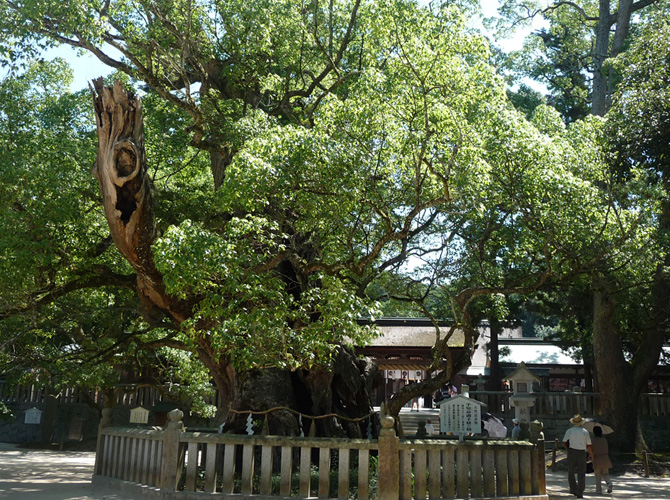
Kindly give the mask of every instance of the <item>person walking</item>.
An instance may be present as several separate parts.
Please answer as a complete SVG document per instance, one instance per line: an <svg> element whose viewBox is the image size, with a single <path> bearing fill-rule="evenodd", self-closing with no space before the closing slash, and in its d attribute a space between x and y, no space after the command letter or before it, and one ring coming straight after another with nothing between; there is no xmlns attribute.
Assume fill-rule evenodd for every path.
<svg viewBox="0 0 670 500"><path fill-rule="evenodd" d="M593 463L596 487L596 493L601 494L602 492L602 480L605 480L607 487L607 493L612 493L613 485L609 475L609 470L612 466L612 464L608 454L608 442L603 436L602 428L596 425L593 429L594 437L592 441L593 449Z"/></svg>
<svg viewBox="0 0 670 500"><path fill-rule="evenodd" d="M589 432L582 427L585 421L580 415L575 415L570 421L572 427L567 430L563 438L563 444L567 451L568 473L568 478L570 493L575 495L578 498L583 498L583 494L585 489L586 457L587 450L593 460L593 448Z"/></svg>
<svg viewBox="0 0 670 500"><path fill-rule="evenodd" d="M513 420L513 426L511 434L511 438L518 439L520 434L521 429L519 424L519 420L515 418Z"/></svg>

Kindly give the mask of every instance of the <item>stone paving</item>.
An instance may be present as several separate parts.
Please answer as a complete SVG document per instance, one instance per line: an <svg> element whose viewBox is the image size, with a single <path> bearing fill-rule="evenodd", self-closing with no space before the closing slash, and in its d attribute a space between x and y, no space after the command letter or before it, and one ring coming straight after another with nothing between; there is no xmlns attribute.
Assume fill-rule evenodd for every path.
<svg viewBox="0 0 670 500"><path fill-rule="evenodd" d="M593 474L588 474L586 478L586 489L583 497L589 499L630 499L663 500L670 499L670 478L651 477L647 478L637 475L630 474L618 475L610 475L614 485L612 494L595 494L595 482ZM556 500L577 499L568 490L567 472L552 472L548 470L546 474L547 480L547 488L550 500Z"/></svg>
<svg viewBox="0 0 670 500"><path fill-rule="evenodd" d="M93 489L91 482L95 457L93 452L33 450L18 447L13 444L0 443L0 499L23 500L137 500L112 490ZM614 489L612 494L596 495L593 476L588 474L585 498L602 499L625 499L670 500L670 478L652 477L648 478L627 474L613 477ZM548 493L551 500L566 500L576 498L567 492L567 476L565 472L552 472L547 470Z"/></svg>

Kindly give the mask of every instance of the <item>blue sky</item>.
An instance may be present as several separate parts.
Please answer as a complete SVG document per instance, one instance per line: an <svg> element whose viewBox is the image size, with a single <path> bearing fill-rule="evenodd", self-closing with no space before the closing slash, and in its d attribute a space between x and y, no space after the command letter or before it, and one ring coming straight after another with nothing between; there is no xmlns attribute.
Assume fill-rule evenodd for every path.
<svg viewBox="0 0 670 500"><path fill-rule="evenodd" d="M73 70L74 79L70 88L73 92L87 87L89 82L98 77L107 75L111 72L110 68L102 63L94 56L88 53L80 55L77 51L68 46L60 46L60 47L48 50L44 55L45 59L49 60L60 57L66 60Z"/></svg>

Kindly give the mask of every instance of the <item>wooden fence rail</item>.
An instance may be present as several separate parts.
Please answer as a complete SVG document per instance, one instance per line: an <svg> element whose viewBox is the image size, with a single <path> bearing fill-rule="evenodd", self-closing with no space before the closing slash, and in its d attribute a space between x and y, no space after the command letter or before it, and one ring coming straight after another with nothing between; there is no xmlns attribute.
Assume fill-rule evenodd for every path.
<svg viewBox="0 0 670 500"><path fill-rule="evenodd" d="M166 428L146 429L122 429L107 427L112 415L105 410L99 436L94 479L95 484L115 485L158 493L163 498L187 499L205 496L222 497L291 498L299 499L316 498L402 500L418 499L513 498L547 500L544 470L544 442L539 438L535 442L504 440L466 440L462 442L441 438L418 440L400 439L395 435L393 418L384 416L379 439L348 439L300 437L224 435L215 433L186 432L181 421L182 411L175 410L169 414L170 422Z"/></svg>
<svg viewBox="0 0 670 500"><path fill-rule="evenodd" d="M666 393L645 393L640 395L638 409L640 416L670 416L670 394Z"/></svg>
<svg viewBox="0 0 670 500"><path fill-rule="evenodd" d="M540 419L552 416L595 415L599 414L600 402L600 393L574 392L536 392L536 404L530 408L531 419ZM117 388L115 402L117 406L133 407L142 406L149 409L167 398L170 392L170 387L139 386L135 384L119 384ZM0 401L7 403L30 403L41 404L46 402L49 392L46 388L33 385L25 385L9 388L4 381L0 379ZM469 391L471 397L487 404L487 411L496 415L508 417L514 417L514 409L510 404L511 392L499 391ZM670 393L642 393L639 402L639 415L644 416L670 416ZM93 402L103 406L103 399L100 390L64 389L55 395L60 404ZM216 406L220 403L217 392L213 389L205 402Z"/></svg>
<svg viewBox="0 0 670 500"><path fill-rule="evenodd" d="M600 393L574 392L538 392L533 394L536 403L530 409L531 418L538 418L546 416L563 416L570 417L576 414L587 415L596 415L600 406ZM469 391L470 397L478 400L487 404L487 410L495 415L514 416L514 408L510 405L511 392L495 391ZM666 399L670 402L670 394Z"/></svg>
<svg viewBox="0 0 670 500"><path fill-rule="evenodd" d="M0 380L0 399L3 403L30 404L42 404L46 403L49 397L54 397L60 404L79 404L92 402L96 404L102 404L102 396L100 392L96 390L73 388L66 388L59 391L51 391L46 387L34 385L21 385L9 387L4 381Z"/></svg>

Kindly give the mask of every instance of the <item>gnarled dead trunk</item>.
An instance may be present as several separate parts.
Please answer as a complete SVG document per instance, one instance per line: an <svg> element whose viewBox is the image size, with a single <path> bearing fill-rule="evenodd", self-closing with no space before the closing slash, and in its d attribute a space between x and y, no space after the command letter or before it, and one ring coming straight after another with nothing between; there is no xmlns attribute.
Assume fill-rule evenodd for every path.
<svg viewBox="0 0 670 500"><path fill-rule="evenodd" d="M100 185L105 213L114 243L136 271L139 293L146 310L158 309L170 317L178 324L191 317L196 298L180 300L167 294L162 276L155 264L151 247L158 234L152 203L151 184L147 171L143 132L141 99L133 93L125 90L119 81L112 87L104 86L101 78L93 83L94 104L97 122L98 140L97 162L93 172ZM371 380L375 372L367 363L357 360L352 353L342 349L331 370L324 369L295 373L277 370L251 371L240 374L229 361L228 353L216 351L205 328L198 337L195 351L208 370L220 394L221 407L218 412L222 419L228 412L228 421L232 430L244 432L247 421L232 416L236 414L228 409L262 411L279 406L285 406L304 414L318 416L327 413L336 413L349 418L363 417L371 412L370 399ZM275 412L270 420L273 433L290 435L299 432L298 420L294 412ZM320 435L357 435L358 431L354 425L332 418L318 426ZM215 154L212 166L216 188L221 184L229 157Z"/></svg>
<svg viewBox="0 0 670 500"><path fill-rule="evenodd" d="M138 293L149 313L153 307L158 307L180 323L190 315L190 306L171 297L166 293L161 273L156 269L151 248L157 234L155 217L153 212L150 181L147 171L143 129L141 99L131 92L127 92L118 80L113 87L105 87L101 78L94 81L94 105L97 123L98 147L97 158L93 173L99 183L103 198L103 207L113 240L119 250L137 272Z"/></svg>
<svg viewBox="0 0 670 500"><path fill-rule="evenodd" d="M166 291L162 275L156 267L151 247L157 236L156 221L152 204L151 184L147 170L144 142L141 99L130 91L126 91L118 80L113 87L105 87L101 78L93 82L94 106L97 123L98 143L97 160L93 172L99 183L103 198L103 207L113 241L119 250L136 271L139 296L146 316L150 318L157 316L151 311L156 308L179 324L191 316L193 300L180 300L169 295ZM210 371L226 407L230 407L236 396L236 374L232 366L221 359L208 342L207 336L202 336L196 351Z"/></svg>

